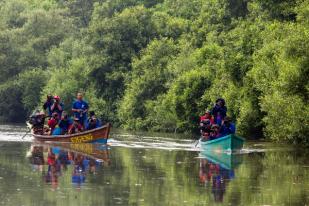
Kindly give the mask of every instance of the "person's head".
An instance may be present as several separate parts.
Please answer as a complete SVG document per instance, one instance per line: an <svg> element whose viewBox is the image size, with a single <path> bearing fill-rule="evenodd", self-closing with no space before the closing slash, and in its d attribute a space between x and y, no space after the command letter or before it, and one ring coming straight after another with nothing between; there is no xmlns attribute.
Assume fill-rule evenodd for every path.
<svg viewBox="0 0 309 206"><path fill-rule="evenodd" d="M211 123L209 119L205 119L200 122L203 123L203 125L210 125L210 123Z"/></svg>
<svg viewBox="0 0 309 206"><path fill-rule="evenodd" d="M224 119L224 124L230 124L231 122L231 118L228 116L227 115Z"/></svg>
<svg viewBox="0 0 309 206"><path fill-rule="evenodd" d="M206 118L209 118L209 120L211 116L211 112L209 110L205 110L205 114Z"/></svg>
<svg viewBox="0 0 309 206"><path fill-rule="evenodd" d="M52 114L52 118L57 119L59 118L59 116L57 112L55 112Z"/></svg>
<svg viewBox="0 0 309 206"><path fill-rule="evenodd" d="M225 106L225 100L222 98L220 98L216 100L216 104L221 107Z"/></svg>
<svg viewBox="0 0 309 206"><path fill-rule="evenodd" d="M56 95L57 96L54 96L55 101L58 102L60 101L60 97Z"/></svg>
<svg viewBox="0 0 309 206"><path fill-rule="evenodd" d="M94 111L90 111L89 114L90 118L91 117L95 116L95 112Z"/></svg>
<svg viewBox="0 0 309 206"><path fill-rule="evenodd" d="M97 120L96 116L92 116L90 120L90 124L96 124L97 122Z"/></svg>
<svg viewBox="0 0 309 206"><path fill-rule="evenodd" d="M79 118L74 118L74 122L73 122L75 125L79 124Z"/></svg>
<svg viewBox="0 0 309 206"><path fill-rule="evenodd" d="M83 95L80 91L78 94L77 92L77 98L78 100L82 100L83 99Z"/></svg>
<svg viewBox="0 0 309 206"><path fill-rule="evenodd" d="M50 101L53 99L53 96L50 94L47 95L47 100Z"/></svg>
<svg viewBox="0 0 309 206"><path fill-rule="evenodd" d="M213 131L218 132L220 128L219 125L215 124L212 126Z"/></svg>

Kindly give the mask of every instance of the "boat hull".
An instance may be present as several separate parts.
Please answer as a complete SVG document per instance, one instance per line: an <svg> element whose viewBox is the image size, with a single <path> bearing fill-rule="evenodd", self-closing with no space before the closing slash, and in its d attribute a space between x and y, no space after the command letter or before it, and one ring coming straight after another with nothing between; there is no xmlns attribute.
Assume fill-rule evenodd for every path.
<svg viewBox="0 0 309 206"><path fill-rule="evenodd" d="M208 152L224 152L229 151L233 152L242 149L244 141L244 139L233 134L232 134L214 140L206 141L205 142L201 141L201 147L203 151Z"/></svg>
<svg viewBox="0 0 309 206"><path fill-rule="evenodd" d="M95 142L106 143L109 136L111 126L109 123L103 126L92 130L86 131L83 132L70 135L57 135L53 136L47 135L40 135L32 133L33 137L38 141L43 142L49 141L50 142L61 142L80 143L91 143Z"/></svg>

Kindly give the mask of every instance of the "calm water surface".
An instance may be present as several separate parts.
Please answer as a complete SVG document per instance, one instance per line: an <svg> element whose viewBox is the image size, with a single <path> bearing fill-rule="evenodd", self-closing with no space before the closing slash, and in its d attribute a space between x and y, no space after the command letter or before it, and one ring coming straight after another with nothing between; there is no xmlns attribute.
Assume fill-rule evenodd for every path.
<svg viewBox="0 0 309 206"><path fill-rule="evenodd" d="M177 141L174 135L167 135L131 134L113 131L110 146L100 145L70 145L32 144L30 135L20 140L26 130L23 126L0 125L0 205L75 205L174 205L309 205L309 152L282 145L252 142L246 143L245 147L241 154L221 156L203 156L188 135Z"/></svg>

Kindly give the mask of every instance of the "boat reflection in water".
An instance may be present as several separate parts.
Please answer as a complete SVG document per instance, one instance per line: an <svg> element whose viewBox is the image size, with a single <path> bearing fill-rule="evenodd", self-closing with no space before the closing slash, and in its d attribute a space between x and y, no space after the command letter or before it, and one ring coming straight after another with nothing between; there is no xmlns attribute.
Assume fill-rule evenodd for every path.
<svg viewBox="0 0 309 206"><path fill-rule="evenodd" d="M67 173L71 173L71 180L73 184L78 188L86 181L86 176L89 174L96 175L96 171L99 169L110 165L109 152L108 146L100 144L79 144L63 143L61 144L34 144L31 146L31 150L29 154L29 159L31 164L34 171L38 171L42 172L43 178L46 183L51 185L53 189L59 188L58 187L59 178Z"/></svg>
<svg viewBox="0 0 309 206"><path fill-rule="evenodd" d="M213 195L216 202L223 202L223 198L227 187L230 181L235 178L235 169L241 164L242 160L242 155L238 154L218 153L213 152L209 153L205 152L200 153L200 158L199 177L200 181L205 187L207 191L211 191Z"/></svg>

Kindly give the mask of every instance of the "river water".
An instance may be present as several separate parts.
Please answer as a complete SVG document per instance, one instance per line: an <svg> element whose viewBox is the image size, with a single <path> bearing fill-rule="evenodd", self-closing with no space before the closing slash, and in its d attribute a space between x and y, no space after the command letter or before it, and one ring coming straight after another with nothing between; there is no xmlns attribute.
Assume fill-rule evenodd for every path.
<svg viewBox="0 0 309 206"><path fill-rule="evenodd" d="M30 136L21 139L27 130L23 125L0 125L0 205L64 205L84 206L89 205L191 205L309 205L309 151L297 149L290 146L263 142L247 142L239 154L216 158L203 155L190 136L176 136L172 134L133 134L120 131L112 131L109 146L96 144L76 145L64 144L66 145L34 144Z"/></svg>

